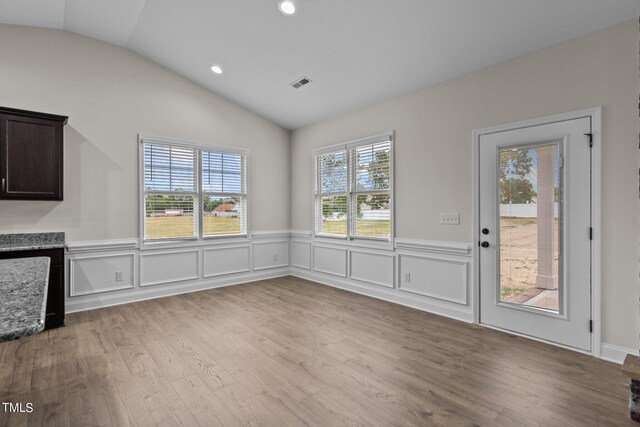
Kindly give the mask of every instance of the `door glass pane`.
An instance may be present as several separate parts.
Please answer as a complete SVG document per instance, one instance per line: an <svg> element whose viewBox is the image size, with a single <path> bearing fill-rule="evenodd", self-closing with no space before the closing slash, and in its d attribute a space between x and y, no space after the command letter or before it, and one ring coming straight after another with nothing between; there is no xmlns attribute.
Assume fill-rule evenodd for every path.
<svg viewBox="0 0 640 427"><path fill-rule="evenodd" d="M499 149L499 210L500 230L499 234L500 266L499 294L501 302L516 304L559 312L559 306L561 285L560 262L560 222L561 168L560 143L554 142L514 148L510 147Z"/></svg>

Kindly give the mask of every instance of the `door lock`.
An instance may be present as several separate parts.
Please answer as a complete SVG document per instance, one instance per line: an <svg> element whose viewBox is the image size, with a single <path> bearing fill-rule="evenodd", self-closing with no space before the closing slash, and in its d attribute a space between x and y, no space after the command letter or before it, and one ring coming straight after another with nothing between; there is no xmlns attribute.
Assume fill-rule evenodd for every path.
<svg viewBox="0 0 640 427"><path fill-rule="evenodd" d="M489 229L487 228L483 228L482 230L482 234L486 235L489 234Z"/></svg>

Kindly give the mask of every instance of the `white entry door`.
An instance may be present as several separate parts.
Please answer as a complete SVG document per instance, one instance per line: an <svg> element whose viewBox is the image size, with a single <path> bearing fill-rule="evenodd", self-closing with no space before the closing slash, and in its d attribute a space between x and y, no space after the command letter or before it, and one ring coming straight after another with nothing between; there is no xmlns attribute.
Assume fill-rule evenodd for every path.
<svg viewBox="0 0 640 427"><path fill-rule="evenodd" d="M591 136L591 117L581 118L481 135L479 139L479 201L480 323L587 351L591 350Z"/></svg>

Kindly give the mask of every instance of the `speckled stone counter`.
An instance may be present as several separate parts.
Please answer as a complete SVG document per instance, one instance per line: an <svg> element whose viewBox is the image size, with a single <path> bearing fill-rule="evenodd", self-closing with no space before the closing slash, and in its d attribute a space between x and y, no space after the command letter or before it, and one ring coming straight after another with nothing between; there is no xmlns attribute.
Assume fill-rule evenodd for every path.
<svg viewBox="0 0 640 427"><path fill-rule="evenodd" d="M45 320L50 259L46 257L39 257L35 258L28 258L0 260L0 342L12 340L20 337L34 334L42 331L45 326Z"/></svg>
<svg viewBox="0 0 640 427"><path fill-rule="evenodd" d="M65 247L65 232L52 232L50 233L33 233L11 234L0 234L0 251L12 251L33 250L46 249L61 248Z"/></svg>

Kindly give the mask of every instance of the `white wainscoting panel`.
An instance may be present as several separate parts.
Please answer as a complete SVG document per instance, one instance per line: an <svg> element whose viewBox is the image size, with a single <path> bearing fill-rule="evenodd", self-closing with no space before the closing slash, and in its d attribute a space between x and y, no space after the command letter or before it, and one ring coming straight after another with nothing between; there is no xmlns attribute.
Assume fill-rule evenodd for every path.
<svg viewBox="0 0 640 427"><path fill-rule="evenodd" d="M69 260L69 288L71 297L101 293L106 292L133 288L135 284L135 254L131 253L129 254L107 255L76 257ZM116 281L116 275L118 272L122 272L122 281Z"/></svg>
<svg viewBox="0 0 640 427"><path fill-rule="evenodd" d="M399 254L399 276L398 280L400 290L465 305L467 304L468 271L468 261ZM407 274L410 280L406 282Z"/></svg>
<svg viewBox="0 0 640 427"><path fill-rule="evenodd" d="M199 256L200 252L197 248L193 250L185 250L154 253L144 253L140 255L140 286L149 286L198 279L199 277Z"/></svg>
<svg viewBox="0 0 640 427"><path fill-rule="evenodd" d="M211 248L207 248L203 250L203 277L212 277L245 272L250 271L250 245L242 246L227 246Z"/></svg>
<svg viewBox="0 0 640 427"><path fill-rule="evenodd" d="M392 254L385 254L354 250L350 250L350 278L356 280L381 286L392 288L394 287L395 256Z"/></svg>
<svg viewBox="0 0 640 427"><path fill-rule="evenodd" d="M309 242L295 241L295 240L290 243L290 257L292 266L309 270L311 269L311 243Z"/></svg>
<svg viewBox="0 0 640 427"><path fill-rule="evenodd" d="M254 242L253 247L253 270L262 270L281 267L285 267L289 265L289 240L280 240L282 241L264 242Z"/></svg>
<svg viewBox="0 0 640 427"><path fill-rule="evenodd" d="M313 248L313 270L319 272L347 278L347 249L322 246L315 245Z"/></svg>

